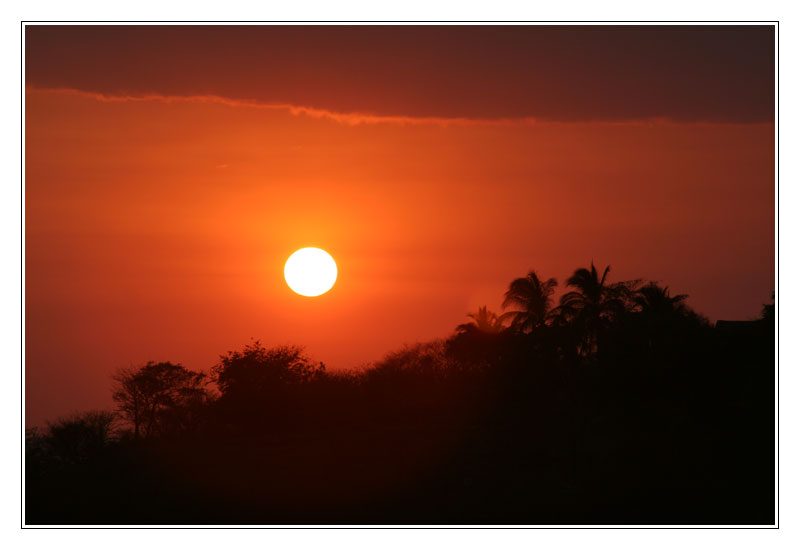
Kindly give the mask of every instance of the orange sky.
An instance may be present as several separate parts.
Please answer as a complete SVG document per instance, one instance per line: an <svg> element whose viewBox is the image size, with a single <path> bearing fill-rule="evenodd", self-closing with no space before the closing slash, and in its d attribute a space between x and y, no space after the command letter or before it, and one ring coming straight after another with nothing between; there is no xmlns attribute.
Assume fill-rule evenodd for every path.
<svg viewBox="0 0 800 550"><path fill-rule="evenodd" d="M480 304L498 310L507 282L532 268L561 282L578 266L611 264L614 279L653 278L690 297L689 304L712 319L753 318L774 288L774 127L772 122L610 121L535 122L525 118L406 116L333 118L245 102L181 96L109 100L97 94L66 90L44 90L29 82L26 98L25 220L27 425L34 425L74 410L110 406L109 376L116 368L167 359L206 371L221 353L244 346L252 336L268 344L299 343L332 368L359 366L405 343L445 336ZM292 294L282 279L283 262L295 249L314 245L331 252L339 266L339 280L331 292L315 299Z"/></svg>

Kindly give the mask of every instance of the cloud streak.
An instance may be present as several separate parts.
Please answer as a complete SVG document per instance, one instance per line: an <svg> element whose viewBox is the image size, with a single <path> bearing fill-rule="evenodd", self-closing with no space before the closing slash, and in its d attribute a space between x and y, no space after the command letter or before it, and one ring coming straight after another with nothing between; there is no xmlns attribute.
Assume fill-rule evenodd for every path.
<svg viewBox="0 0 800 550"><path fill-rule="evenodd" d="M353 112L338 112L306 106L229 98L211 94L201 95L127 94L109 94L69 88L38 88L34 86L26 86L26 94L61 94L78 96L104 103L131 103L154 102L167 104L176 103L192 103L221 105L233 108L244 108L282 112L295 116L329 121L349 126L369 125L432 126L448 127L455 126L498 126L571 125L588 124L608 126L642 126L646 127L679 125L708 126L754 124L737 122L679 121L663 117L655 117L646 119L578 121L559 121L539 120L533 117L505 118L432 117L416 116L401 116L381 115ZM761 124L773 124L769 122Z"/></svg>

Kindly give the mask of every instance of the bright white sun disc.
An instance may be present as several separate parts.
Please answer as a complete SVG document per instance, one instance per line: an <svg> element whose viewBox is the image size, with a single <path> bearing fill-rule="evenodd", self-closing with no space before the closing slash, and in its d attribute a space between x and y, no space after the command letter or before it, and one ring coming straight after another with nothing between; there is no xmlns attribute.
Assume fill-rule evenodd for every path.
<svg viewBox="0 0 800 550"><path fill-rule="evenodd" d="M337 278L337 266L332 256L322 249L311 247L307 247L296 251L286 261L284 272L285 279L289 287L298 294L311 297L321 295L332 288Z"/></svg>

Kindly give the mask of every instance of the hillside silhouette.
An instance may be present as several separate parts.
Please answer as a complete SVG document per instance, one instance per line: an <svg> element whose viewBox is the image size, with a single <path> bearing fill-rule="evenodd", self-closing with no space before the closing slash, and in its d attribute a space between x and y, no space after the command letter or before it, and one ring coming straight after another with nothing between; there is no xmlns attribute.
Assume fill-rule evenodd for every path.
<svg viewBox="0 0 800 550"><path fill-rule="evenodd" d="M27 524L456 524L775 524L775 303L765 305L757 320L713 325L687 305L687 297L654 282L612 281L609 267L599 271L593 264L576 270L567 280L556 302L557 281L532 271L510 283L500 314L481 307L448 338L406 346L361 370L333 372L308 357L300 346L269 347L257 341L225 354L206 372L195 372L173 362L157 362L118 371L109 383L116 409L75 414L26 433L25 508Z"/></svg>

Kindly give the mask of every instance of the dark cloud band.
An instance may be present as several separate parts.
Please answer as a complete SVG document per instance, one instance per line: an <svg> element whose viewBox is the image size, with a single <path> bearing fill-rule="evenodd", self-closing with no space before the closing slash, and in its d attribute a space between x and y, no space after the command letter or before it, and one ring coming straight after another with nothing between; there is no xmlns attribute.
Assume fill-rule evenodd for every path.
<svg viewBox="0 0 800 550"><path fill-rule="evenodd" d="M335 112L356 112L383 116L497 119L518 118L558 121L620 121L662 118L678 121L736 122L768 122L774 119L774 27L769 25L733 26L139 26L26 26L26 85L45 88L70 88L105 94L189 96L210 95L240 100L299 105Z"/></svg>

